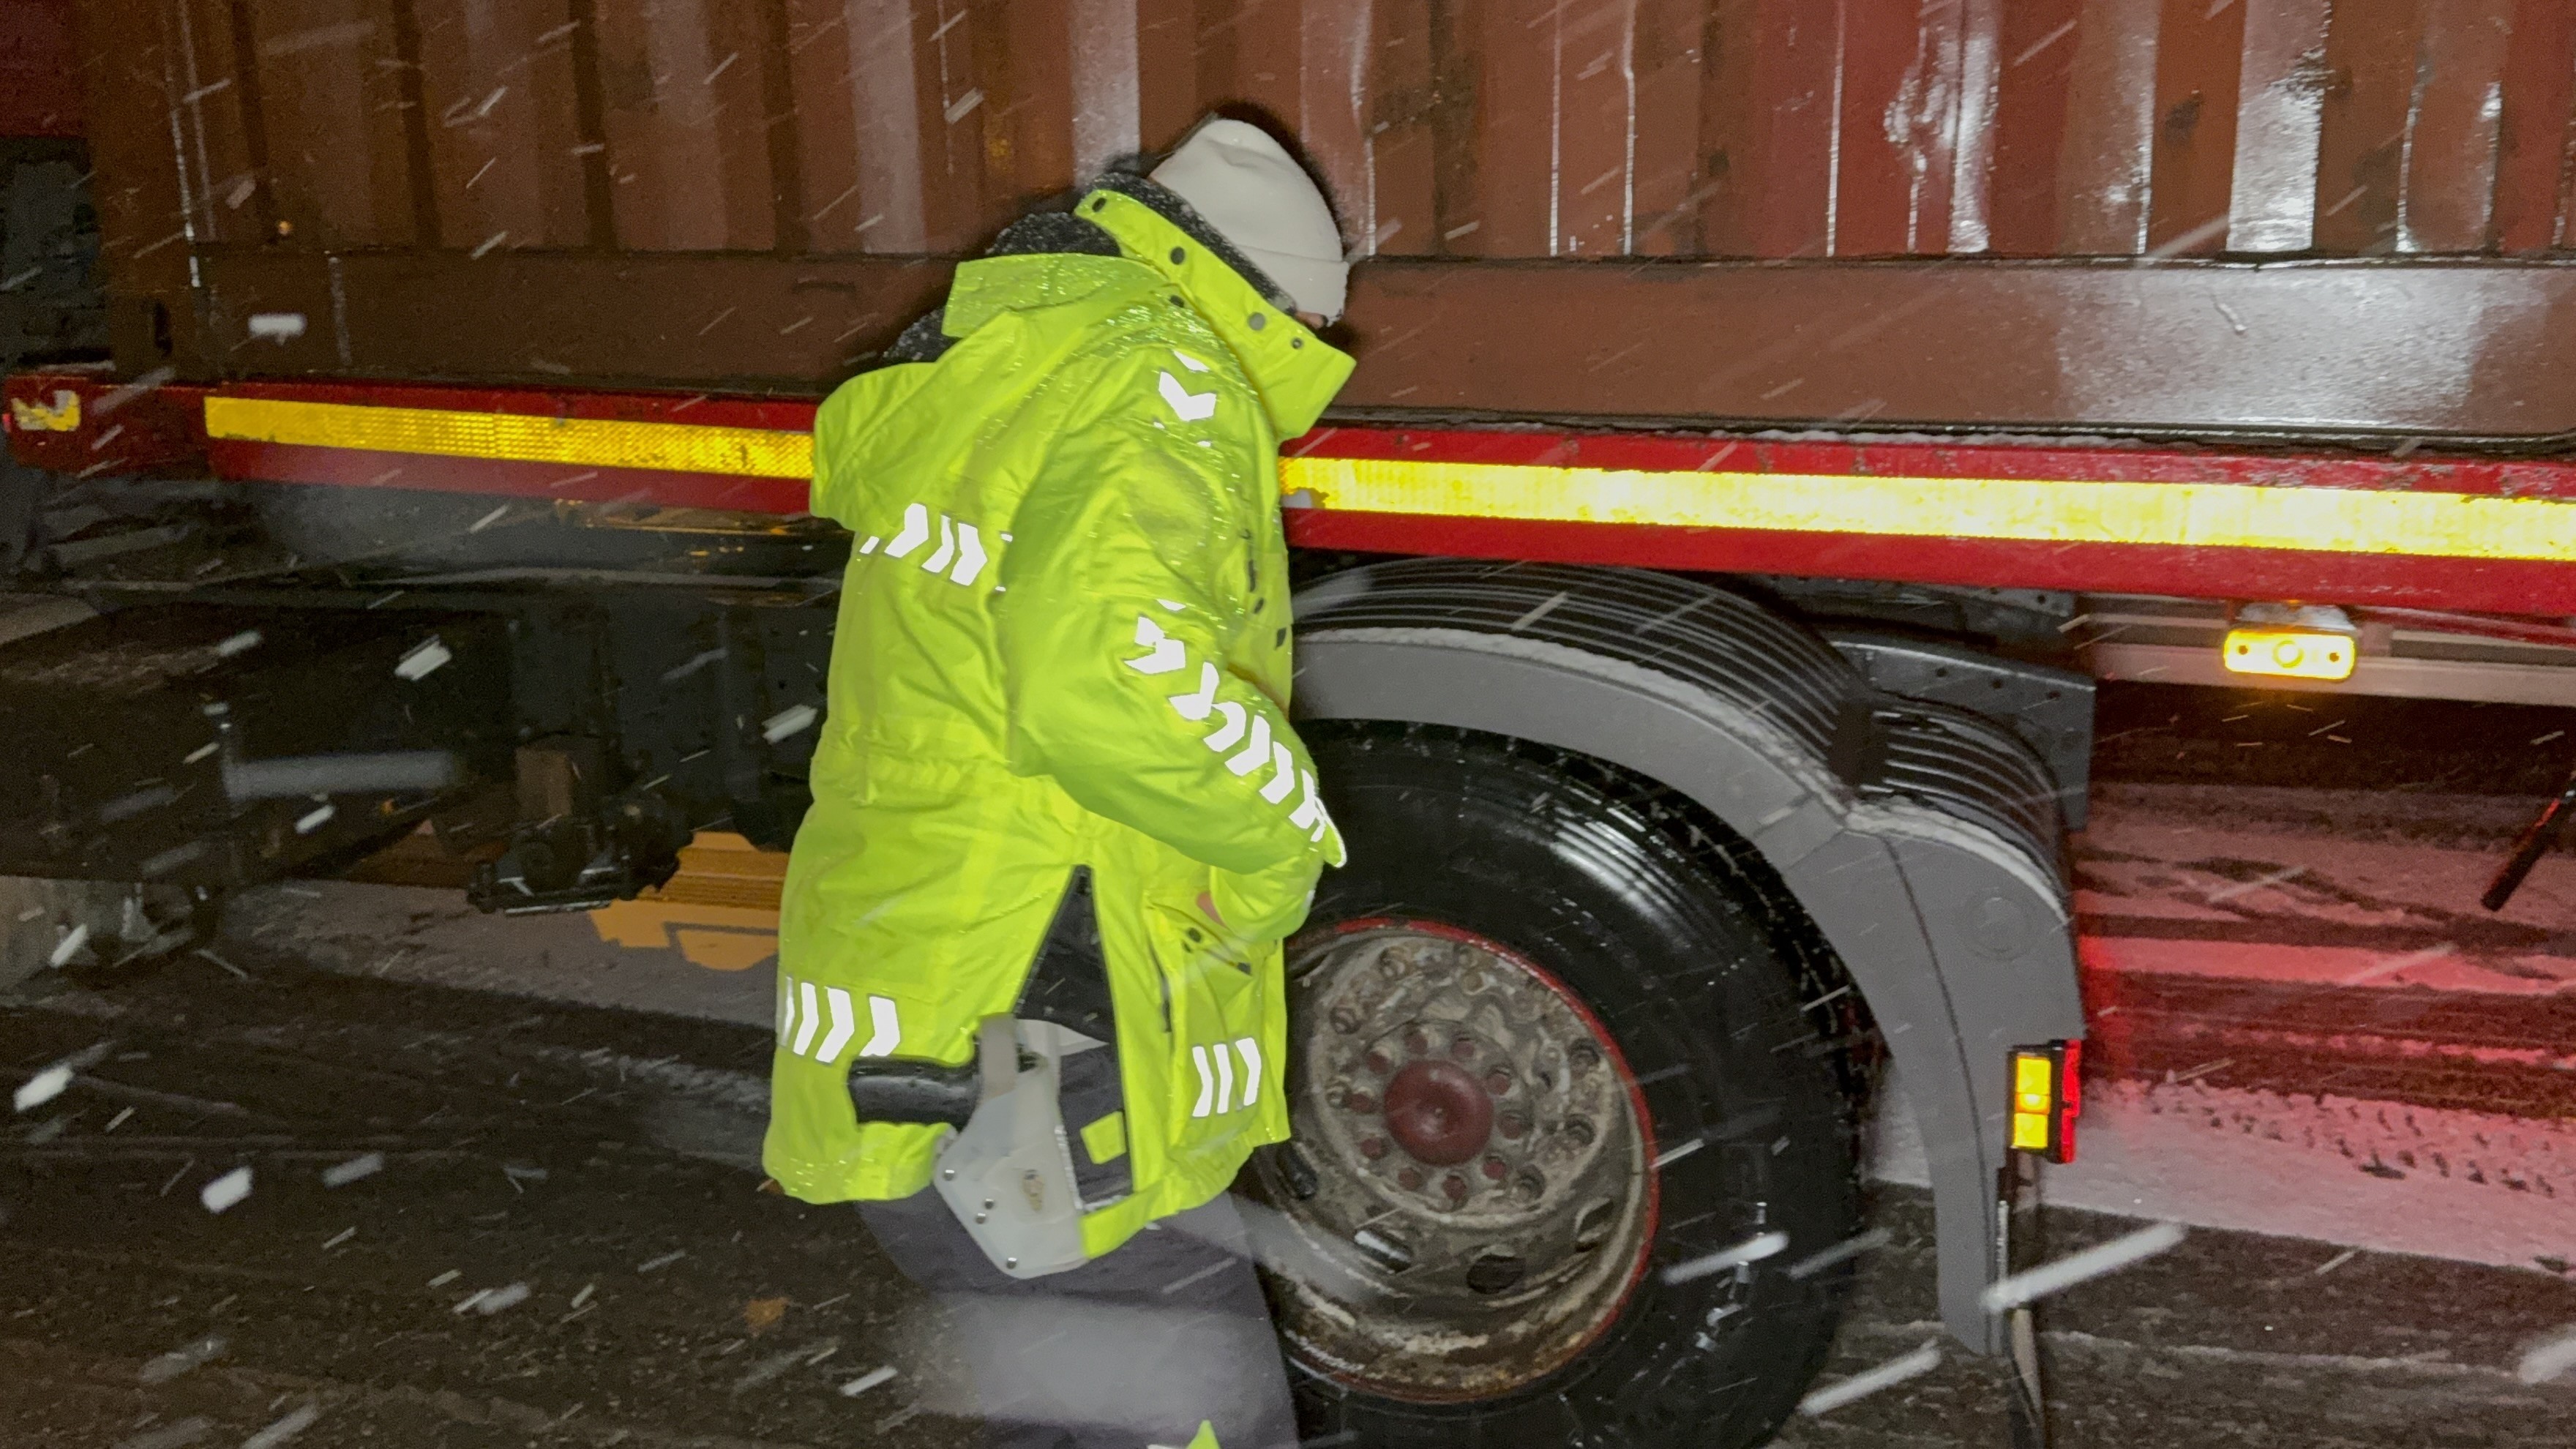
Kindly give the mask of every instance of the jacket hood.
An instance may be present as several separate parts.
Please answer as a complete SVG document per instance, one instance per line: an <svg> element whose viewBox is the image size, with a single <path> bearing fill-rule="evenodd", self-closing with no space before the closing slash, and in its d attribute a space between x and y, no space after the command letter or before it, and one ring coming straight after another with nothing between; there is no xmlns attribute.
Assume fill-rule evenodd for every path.
<svg viewBox="0 0 2576 1449"><path fill-rule="evenodd" d="M1356 367L1354 359L1327 344L1269 299L1233 265L1145 202L1120 190L1104 187L1083 198L1075 214L1111 234L1127 257L1151 268L1176 287L1234 355L1261 398L1280 439L1309 431Z"/></svg>

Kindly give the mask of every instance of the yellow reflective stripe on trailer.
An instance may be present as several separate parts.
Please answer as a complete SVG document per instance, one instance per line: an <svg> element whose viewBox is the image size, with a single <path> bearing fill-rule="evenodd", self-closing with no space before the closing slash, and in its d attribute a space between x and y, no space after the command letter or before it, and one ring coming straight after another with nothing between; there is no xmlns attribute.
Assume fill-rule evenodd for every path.
<svg viewBox="0 0 2576 1449"><path fill-rule="evenodd" d="M2064 543L2260 548L2323 552L2576 562L2576 502L2477 495L2233 484L1804 475L1730 472L1604 470L1536 465L1310 458L1282 459L1282 492L1306 491L1324 509L1447 517Z"/></svg>
<svg viewBox="0 0 2576 1449"><path fill-rule="evenodd" d="M481 459L795 479L812 476L811 435L766 429L292 401L216 395L205 398L205 423L211 439Z"/></svg>

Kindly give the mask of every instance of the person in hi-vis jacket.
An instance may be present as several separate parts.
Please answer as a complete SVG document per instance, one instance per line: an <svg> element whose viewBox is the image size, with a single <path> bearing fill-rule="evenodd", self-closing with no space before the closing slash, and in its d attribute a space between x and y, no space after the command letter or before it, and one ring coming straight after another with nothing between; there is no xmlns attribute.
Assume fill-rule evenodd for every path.
<svg viewBox="0 0 2576 1449"><path fill-rule="evenodd" d="M1287 1137L1281 941L1302 923L1320 870L1344 856L1307 753L1289 722L1291 610L1278 500L1276 445L1312 427L1353 366L1315 333L1343 311L1346 266L1326 199L1286 150L1252 124L1208 120L1148 175L1113 170L1067 211L1026 217L956 275L947 301L821 407L811 508L853 535L811 791L785 882L767 1172L793 1197L858 1202L895 1264L955 1310L981 1412L999 1443L1284 1449L1296 1441L1283 1372L1228 1186L1253 1148ZM947 1126L857 1119L847 1081L854 1062L974 1061L979 1021L999 1014L1053 1021L1105 1044L1066 1059L1060 1098L1080 1204L1082 1267L1025 1281L1000 1272L928 1184Z"/></svg>

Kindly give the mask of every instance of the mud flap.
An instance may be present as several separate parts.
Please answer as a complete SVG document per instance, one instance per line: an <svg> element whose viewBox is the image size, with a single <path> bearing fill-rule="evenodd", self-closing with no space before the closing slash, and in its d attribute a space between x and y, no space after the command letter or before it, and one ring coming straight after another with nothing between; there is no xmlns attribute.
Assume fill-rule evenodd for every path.
<svg viewBox="0 0 2576 1449"><path fill-rule="evenodd" d="M2033 1306L2024 1304L2005 1313L2004 1336L2010 1386L2006 1408L2011 1449L2048 1449L2049 1441L2044 1379ZM2032 1267L2042 1257L2038 1160L2022 1152L2012 1152L1999 1176L1997 1278Z"/></svg>

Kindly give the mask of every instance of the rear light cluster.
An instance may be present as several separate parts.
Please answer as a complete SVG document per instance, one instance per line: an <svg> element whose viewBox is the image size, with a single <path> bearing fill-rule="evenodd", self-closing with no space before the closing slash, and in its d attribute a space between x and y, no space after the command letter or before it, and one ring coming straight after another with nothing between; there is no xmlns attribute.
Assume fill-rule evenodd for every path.
<svg viewBox="0 0 2576 1449"><path fill-rule="evenodd" d="M2040 1154L2057 1163L2072 1163L2076 1153L2076 1122L2081 1110L2079 1071L2082 1042L2061 1040L2041 1046L2018 1048L2013 1055L2009 1145L2014 1149Z"/></svg>

